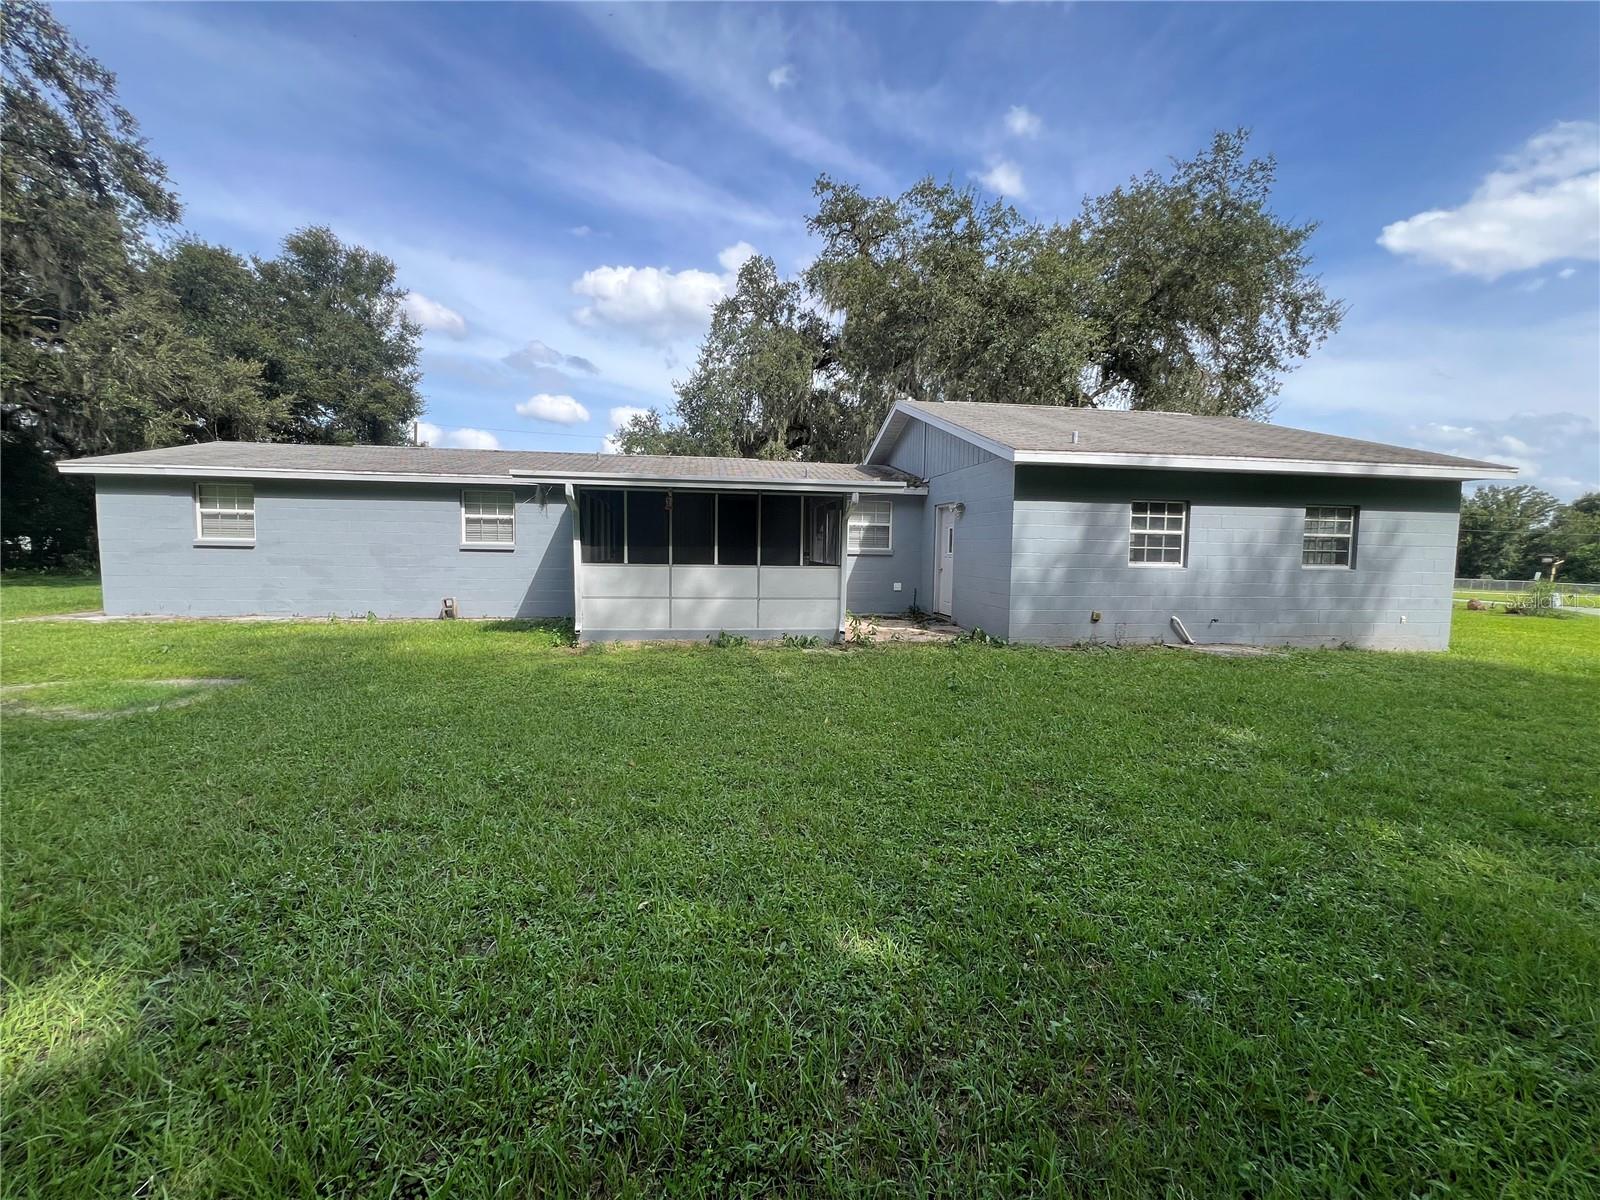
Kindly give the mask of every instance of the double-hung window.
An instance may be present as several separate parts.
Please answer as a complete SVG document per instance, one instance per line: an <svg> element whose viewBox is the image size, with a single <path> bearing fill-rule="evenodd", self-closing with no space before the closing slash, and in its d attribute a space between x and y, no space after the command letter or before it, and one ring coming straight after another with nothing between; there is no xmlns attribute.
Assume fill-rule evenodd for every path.
<svg viewBox="0 0 1600 1200"><path fill-rule="evenodd" d="M515 498L512 491L499 489L465 489L462 493L462 544L465 546L512 549L515 543Z"/></svg>
<svg viewBox="0 0 1600 1200"><path fill-rule="evenodd" d="M1182 567L1185 561L1185 545L1188 507L1183 501L1137 500L1131 503L1130 518L1129 565L1141 566Z"/></svg>
<svg viewBox="0 0 1600 1200"><path fill-rule="evenodd" d="M887 500L870 500L858 502L850 511L848 531L848 552L853 555L864 554L886 554L892 552L892 503Z"/></svg>
<svg viewBox="0 0 1600 1200"><path fill-rule="evenodd" d="M1354 564L1354 549L1357 512L1353 506L1311 506L1306 508L1302 549L1302 565L1308 567L1352 568Z"/></svg>
<svg viewBox="0 0 1600 1200"><path fill-rule="evenodd" d="M198 541L246 544L255 541L255 507L252 483L199 482L196 486L196 528Z"/></svg>

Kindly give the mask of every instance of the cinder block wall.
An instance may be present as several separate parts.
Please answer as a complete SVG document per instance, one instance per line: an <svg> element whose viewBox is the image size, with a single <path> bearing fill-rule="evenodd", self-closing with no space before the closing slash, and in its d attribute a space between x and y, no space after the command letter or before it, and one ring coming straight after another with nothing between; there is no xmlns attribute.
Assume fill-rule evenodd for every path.
<svg viewBox="0 0 1600 1200"><path fill-rule="evenodd" d="M1011 575L1012 640L1046 643L1177 641L1169 617L1177 614L1197 641L1441 650L1448 646L1460 489L1456 482L1141 471L1062 467L1017 468ZM1177 569L1129 566L1129 502L1136 500L1182 500L1189 504L1188 564ZM1359 509L1355 567L1349 570L1304 568L1300 562L1305 508L1309 505L1353 505Z"/></svg>
<svg viewBox="0 0 1600 1200"><path fill-rule="evenodd" d="M255 481L256 543L248 547L196 546L194 482L190 479L98 477L97 504L103 589L107 613L203 616L255 615L436 617L443 597L456 597L461 615L526 618L571 616L573 608L571 530L566 505L558 496L541 505L536 487L516 488L516 542L514 550L461 549L460 487L437 484L363 484Z"/></svg>

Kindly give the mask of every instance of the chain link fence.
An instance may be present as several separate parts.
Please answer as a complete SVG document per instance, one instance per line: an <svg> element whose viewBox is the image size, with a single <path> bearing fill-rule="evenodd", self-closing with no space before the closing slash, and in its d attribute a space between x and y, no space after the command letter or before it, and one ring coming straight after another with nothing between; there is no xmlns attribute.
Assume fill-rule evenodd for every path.
<svg viewBox="0 0 1600 1200"><path fill-rule="evenodd" d="M1455 578L1453 585L1455 591L1495 592L1522 592L1527 590L1532 581L1482 578ZM1557 583L1558 589L1564 593L1600 595L1600 583L1570 583L1558 578Z"/></svg>
<svg viewBox="0 0 1600 1200"><path fill-rule="evenodd" d="M1514 605L1520 603L1527 594L1534 581L1475 578L1456 578L1453 583L1454 595L1457 602L1479 600L1495 606ZM1600 611L1600 584L1586 583L1569 583L1558 578L1555 587L1556 595L1555 606L1562 608Z"/></svg>

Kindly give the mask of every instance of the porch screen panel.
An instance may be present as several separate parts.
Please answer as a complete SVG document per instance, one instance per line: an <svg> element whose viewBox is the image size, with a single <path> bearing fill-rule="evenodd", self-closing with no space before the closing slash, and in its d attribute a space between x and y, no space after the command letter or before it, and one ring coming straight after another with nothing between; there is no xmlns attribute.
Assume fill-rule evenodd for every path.
<svg viewBox="0 0 1600 1200"><path fill-rule="evenodd" d="M763 495L761 501L761 566L796 566L801 564L802 521L802 499L797 496Z"/></svg>
<svg viewBox="0 0 1600 1200"><path fill-rule="evenodd" d="M670 521L669 516L669 493L664 491L631 491L627 492L627 522L628 564L665 564L669 562Z"/></svg>
<svg viewBox="0 0 1600 1200"><path fill-rule="evenodd" d="M718 560L721 565L756 565L758 560L758 530L760 497L754 493L732 492L718 495Z"/></svg>
<svg viewBox="0 0 1600 1200"><path fill-rule="evenodd" d="M584 489L580 492L579 513L582 560L587 563L620 563L624 561L624 493L619 490L604 490Z"/></svg>
<svg viewBox="0 0 1600 1200"><path fill-rule="evenodd" d="M673 563L687 565L709 565L715 562L716 507L718 498L712 493L688 492L675 492L672 499L671 516Z"/></svg>
<svg viewBox="0 0 1600 1200"><path fill-rule="evenodd" d="M838 566L840 562L840 533L843 504L839 497L808 496L804 498L805 512L805 548L805 565Z"/></svg>

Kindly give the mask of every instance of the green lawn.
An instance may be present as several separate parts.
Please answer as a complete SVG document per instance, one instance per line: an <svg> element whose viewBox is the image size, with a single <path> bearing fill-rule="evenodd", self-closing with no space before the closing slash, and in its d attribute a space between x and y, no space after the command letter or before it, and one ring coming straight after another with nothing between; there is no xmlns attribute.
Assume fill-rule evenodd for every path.
<svg viewBox="0 0 1600 1200"><path fill-rule="evenodd" d="M966 645L853 650L565 649L553 635L506 623L8 624L3 682L58 685L8 693L3 754L4 1194L78 1196L945 1194L1592 1197L1600 1187L1600 622L1461 612L1448 656L1321 651L1227 660L1169 650L1064 652ZM8 614L36 603L7 581Z"/></svg>
<svg viewBox="0 0 1600 1200"><path fill-rule="evenodd" d="M1469 590L1462 590L1452 593L1457 601L1475 599L1504 606L1517 604L1525 598L1526 592ZM1565 606L1573 608L1600 608L1600 593L1565 591L1563 595L1563 602Z"/></svg>
<svg viewBox="0 0 1600 1200"><path fill-rule="evenodd" d="M8 573L0 577L0 620L55 613L99 610L102 601L98 578L94 576Z"/></svg>

